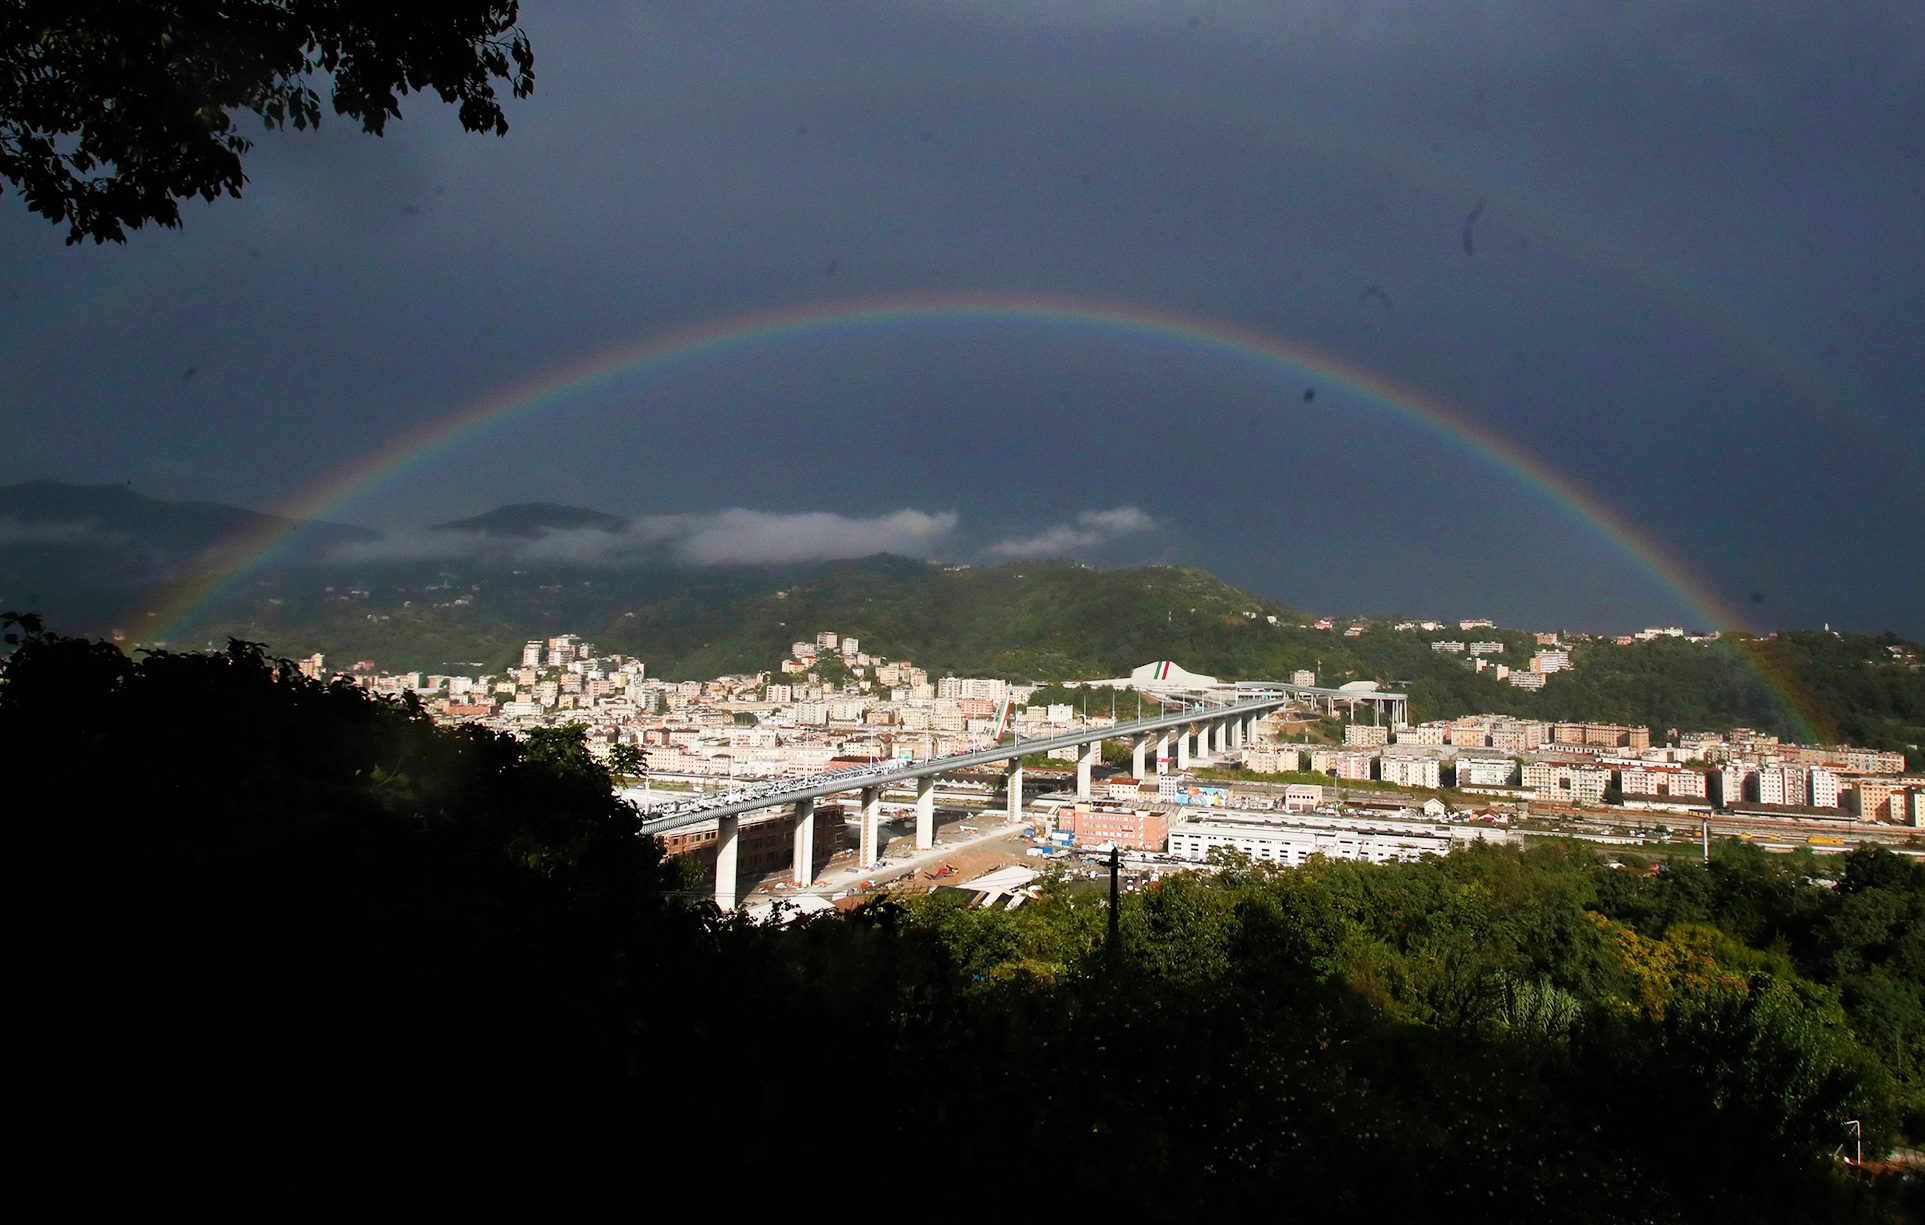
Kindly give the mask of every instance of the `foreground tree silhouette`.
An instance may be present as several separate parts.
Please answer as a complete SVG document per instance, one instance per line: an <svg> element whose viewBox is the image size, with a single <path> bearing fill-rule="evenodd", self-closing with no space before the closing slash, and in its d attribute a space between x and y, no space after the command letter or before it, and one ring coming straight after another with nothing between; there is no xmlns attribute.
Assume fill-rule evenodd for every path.
<svg viewBox="0 0 1925 1225"><path fill-rule="evenodd" d="M252 112L270 129L318 125L322 106L315 84L325 73L334 111L379 136L407 93L430 90L456 107L467 131L508 131L495 83L524 98L534 85L532 49L517 24L519 0L450 0L433 3L370 4L349 0L234 0L217 6L188 0L100 3L65 0L0 0L0 176L17 187L31 210L69 228L67 241L125 242L125 231L149 222L177 227L181 199L239 196L246 179L241 158L252 146L234 122L237 112Z"/></svg>
<svg viewBox="0 0 1925 1225"><path fill-rule="evenodd" d="M661 1080L642 1055L652 1037L686 1038L660 1004L663 983L703 991L713 921L679 903L654 841L636 836L636 814L611 796L608 775L557 733L535 749L483 729L436 730L416 708L312 681L240 642L223 655L154 654L132 660L105 644L47 638L26 628L0 675L0 743L7 745L6 812L13 867L5 902L18 1006L8 1077L18 1117L36 1120L19 1167L36 1170L38 1191L83 1188L86 1202L174 1198L339 1210L414 1195L464 1215L525 1212L524 1196L553 1197L549 1173L573 1160L606 1160L616 1146L648 1143L659 1117L624 1105Z"/></svg>

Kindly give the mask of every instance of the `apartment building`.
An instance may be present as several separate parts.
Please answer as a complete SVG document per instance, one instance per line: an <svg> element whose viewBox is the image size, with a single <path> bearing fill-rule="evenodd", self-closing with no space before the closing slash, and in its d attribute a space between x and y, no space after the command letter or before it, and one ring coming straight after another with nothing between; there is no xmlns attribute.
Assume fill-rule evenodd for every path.
<svg viewBox="0 0 1925 1225"><path fill-rule="evenodd" d="M1399 756L1385 755L1379 759L1379 773L1382 781L1408 786L1436 788L1441 786L1440 762L1435 757Z"/></svg>
<svg viewBox="0 0 1925 1225"><path fill-rule="evenodd" d="M1525 764L1522 772L1523 786L1533 793L1534 798L1549 802L1601 802L1611 780L1612 770L1608 767L1597 763L1557 759L1544 759Z"/></svg>

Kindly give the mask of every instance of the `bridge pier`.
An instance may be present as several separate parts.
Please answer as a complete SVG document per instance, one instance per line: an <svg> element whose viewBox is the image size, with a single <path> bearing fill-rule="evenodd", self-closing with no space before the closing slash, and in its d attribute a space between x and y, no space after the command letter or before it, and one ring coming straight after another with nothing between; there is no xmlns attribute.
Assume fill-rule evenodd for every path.
<svg viewBox="0 0 1925 1225"><path fill-rule="evenodd" d="M1102 742L1098 739L1079 746L1076 764L1076 796L1080 799L1089 799L1092 795L1092 770Z"/></svg>
<svg viewBox="0 0 1925 1225"><path fill-rule="evenodd" d="M872 786L861 788L859 866L866 870L874 867L879 857L879 816L881 787Z"/></svg>
<svg viewBox="0 0 1925 1225"><path fill-rule="evenodd" d="M1192 729L1187 726L1178 729L1175 739L1176 753L1176 768L1179 773L1186 771L1190 768L1191 760L1190 750Z"/></svg>
<svg viewBox="0 0 1925 1225"><path fill-rule="evenodd" d="M933 848L935 775L928 775L917 779L915 845L918 852Z"/></svg>
<svg viewBox="0 0 1925 1225"><path fill-rule="evenodd" d="M1210 734L1212 742L1212 756L1222 756L1229 749L1229 721L1224 719L1213 720L1210 726Z"/></svg>
<svg viewBox="0 0 1925 1225"><path fill-rule="evenodd" d="M1020 759L1011 759L1006 771L1007 805L1007 817L1012 822L1020 822L1023 818L1023 797L1022 792L1024 772Z"/></svg>
<svg viewBox="0 0 1925 1225"><path fill-rule="evenodd" d="M796 802L796 821L793 837L793 854L792 877L794 885L805 886L813 882L814 827L818 801L814 797Z"/></svg>
<svg viewBox="0 0 1925 1225"><path fill-rule="evenodd" d="M1168 772L1170 764L1172 743L1175 737L1173 729L1166 728L1156 733L1157 741L1156 773L1159 778Z"/></svg>
<svg viewBox="0 0 1925 1225"><path fill-rule="evenodd" d="M715 905L723 912L731 911L736 907L738 886L739 816L730 815L718 819L717 855L715 863Z"/></svg>
<svg viewBox="0 0 1925 1225"><path fill-rule="evenodd" d="M1132 738L1132 776L1139 781L1143 780L1146 776L1146 760L1147 750L1151 737L1146 734L1138 734Z"/></svg>
<svg viewBox="0 0 1925 1225"><path fill-rule="evenodd" d="M1228 720L1229 747L1234 750L1241 750L1244 746L1244 718L1240 715Z"/></svg>

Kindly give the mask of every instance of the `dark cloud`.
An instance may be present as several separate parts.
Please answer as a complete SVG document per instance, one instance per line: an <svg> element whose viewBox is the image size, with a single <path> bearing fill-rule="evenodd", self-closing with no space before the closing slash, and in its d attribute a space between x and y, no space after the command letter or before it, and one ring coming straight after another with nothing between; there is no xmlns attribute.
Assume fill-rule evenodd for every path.
<svg viewBox="0 0 1925 1225"><path fill-rule="evenodd" d="M1191 13L1146 0L908 0L841 6L764 6L749 20L697 6L546 6L523 13L543 66L536 96L511 108L506 139L472 137L429 98L377 142L340 123L259 140L244 200L189 205L181 232L142 231L125 250L72 250L10 195L0 202L0 382L17 427L0 479L139 480L150 492L275 508L314 488L347 487L402 438L526 387L519 416L456 441L329 513L403 529L384 548L453 548L404 531L514 501L572 500L679 527L656 538L548 538L551 550L681 549L686 557L819 556L821 549L978 552L1032 544L1203 564L1276 595L1319 607L1477 612L1546 625L1692 619L1647 560L1561 505L1536 476L1549 473L1599 501L1731 606L1767 590L1773 620L1925 631L1917 584L1863 582L1851 542L1923 537L1925 266L1916 201L1925 197L1925 6L1881 0L1841 7L1767 0L1740 15L1683 0L1574 5L1228 1ZM1257 334L1329 359L1313 370L1280 366L1189 338L1046 317L899 319L763 337L543 396L597 354L716 319L908 292L1092 299ZM1522 476L1429 424L1415 405L1437 405L1525 457ZM1121 503L1157 525L1097 542L1082 509ZM185 394L155 397L155 372L211 371ZM1367 394L1334 373L1365 371Z"/></svg>

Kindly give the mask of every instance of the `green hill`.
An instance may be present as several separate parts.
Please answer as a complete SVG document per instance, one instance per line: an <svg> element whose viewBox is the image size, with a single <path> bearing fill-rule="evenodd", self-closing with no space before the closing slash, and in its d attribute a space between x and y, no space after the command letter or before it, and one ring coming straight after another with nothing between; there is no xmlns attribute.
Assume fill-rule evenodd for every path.
<svg viewBox="0 0 1925 1225"><path fill-rule="evenodd" d="M967 568L891 556L780 566L693 566L624 533L627 519L550 503L510 506L413 536L310 523L280 549L278 562L221 587L191 625L160 626L181 577L220 566L228 551L280 522L236 507L151 500L126 489L37 483L0 488L0 607L40 612L62 633L124 632L128 644L197 649L238 637L293 657L321 651L337 664L366 659L387 670L480 672L507 666L527 639L572 631L645 660L655 675L682 679L775 669L792 642L828 628L861 639L872 654L913 660L930 671L1036 681L1118 676L1159 657L1224 678L1279 679L1310 669L1326 685L1367 678L1409 693L1417 719L1482 711L1647 724L1656 731L1751 725L1795 739L1841 740L1911 752L1925 739L1925 679L1918 647L1894 637L1804 632L1702 645L1671 638L1628 646L1582 639L1572 647L1573 670L1556 675L1542 691L1522 691L1431 647L1434 639L1475 637L1504 645L1491 662L1523 669L1537 645L1524 631L1400 632L1374 620L1357 636L1305 627L1306 616L1278 600L1238 590L1199 570L1167 566L1101 570L1067 560Z"/></svg>
<svg viewBox="0 0 1925 1225"><path fill-rule="evenodd" d="M953 569L890 557L833 565L785 587L730 601L692 592L630 608L601 631L600 645L646 658L656 675L691 678L772 668L794 641L827 629L858 637L870 653L913 660L934 674L953 673L1028 681L1121 676L1142 663L1168 657L1195 671L1231 678L1286 679L1298 669L1311 669L1326 686L1367 678L1411 694L1413 717L1427 719L1473 712L1644 724L1658 732L1748 725L1800 740L1813 737L1912 751L1925 739L1925 676L1918 646L1893 637L1810 632L1700 644L1670 637L1623 647L1609 641L1580 641L1572 647L1573 670L1556 674L1542 691L1523 690L1467 667L1465 656L1432 650L1432 641L1467 637L1457 632L1397 631L1375 623L1357 637L1305 627L1303 615L1278 601L1236 590L1198 569L1156 567L1103 571L1069 562ZM1538 646L1530 633L1495 628L1469 636L1504 644L1495 661L1523 669Z"/></svg>

